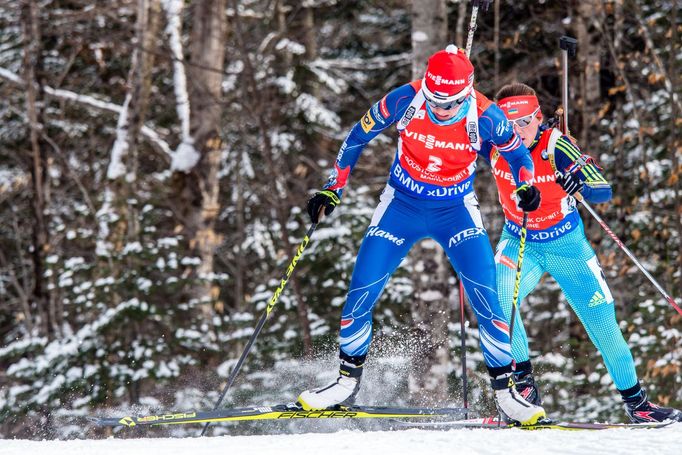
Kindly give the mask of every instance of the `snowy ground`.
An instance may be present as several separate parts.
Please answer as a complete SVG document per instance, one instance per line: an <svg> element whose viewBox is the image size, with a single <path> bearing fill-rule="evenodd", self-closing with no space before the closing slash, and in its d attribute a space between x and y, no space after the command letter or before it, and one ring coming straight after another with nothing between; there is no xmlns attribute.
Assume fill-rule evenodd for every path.
<svg viewBox="0 0 682 455"><path fill-rule="evenodd" d="M377 455L464 454L490 455L577 454L583 455L602 454L615 455L648 453L652 455L679 455L682 451L682 424L676 424L666 428L650 430L615 429L596 431L567 431L545 430L540 431L508 430L462 430L436 431L412 429L401 431L364 432L345 430L333 433L316 433L262 436L223 436L199 438L163 438L45 441L10 440L0 441L0 455L185 455L189 454L206 455L242 455L271 454L282 455L308 453L318 453L326 455L344 455L367 454Z"/></svg>

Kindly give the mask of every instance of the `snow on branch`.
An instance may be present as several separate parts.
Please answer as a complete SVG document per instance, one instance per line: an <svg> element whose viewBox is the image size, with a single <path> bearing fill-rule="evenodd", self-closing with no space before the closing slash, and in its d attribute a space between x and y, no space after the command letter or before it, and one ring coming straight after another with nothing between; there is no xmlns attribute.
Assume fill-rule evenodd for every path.
<svg viewBox="0 0 682 455"><path fill-rule="evenodd" d="M111 152L111 159L107 171L107 179L114 180L125 174L126 168L123 162L123 157L127 154L129 150L127 138L128 136L128 116L129 106L131 99L131 95L129 92L126 97L117 122L116 133L116 137Z"/></svg>
<svg viewBox="0 0 682 455"><path fill-rule="evenodd" d="M307 64L310 66L324 69L335 68L357 70L363 70L361 71L383 69L393 64L402 65L402 66L411 64L411 53L401 53L399 54L369 58L352 58L330 59L317 59Z"/></svg>
<svg viewBox="0 0 682 455"><path fill-rule="evenodd" d="M323 106L320 101L310 94L302 93L296 100L296 105L299 111L303 113L307 121L319 124L333 131L338 130L340 122L339 115Z"/></svg>
<svg viewBox="0 0 682 455"><path fill-rule="evenodd" d="M190 106L184 62L183 49L181 38L181 30L182 26L181 15L183 8L183 0L163 0L162 4L168 18L166 32L169 37L169 44L173 57L174 91L176 99L176 109L181 128L181 142L176 150L172 155L171 170L176 170L186 172L192 169L200 159L200 155L194 147L194 140L190 133Z"/></svg>
<svg viewBox="0 0 682 455"><path fill-rule="evenodd" d="M283 38L276 44L275 49L277 50L281 50L285 49L292 54L297 55L303 55L306 51L305 47L301 44L286 38Z"/></svg>
<svg viewBox="0 0 682 455"><path fill-rule="evenodd" d="M335 78L328 74L328 72L316 66L310 65L309 68L318 78L318 79L330 89L337 95L340 95L346 91L348 87L348 85L343 79L339 78Z"/></svg>
<svg viewBox="0 0 682 455"><path fill-rule="evenodd" d="M104 111L120 115L122 110L122 106L95 98L95 96L78 94L71 91L60 89L55 89L48 86L43 86L45 93L58 99L66 100L102 111ZM143 126L141 132L150 142L167 155L172 155L171 149L167 142L162 139L156 131L149 127ZM0 78L13 83L24 89L26 83L18 76L12 72L4 68L0 67Z"/></svg>
<svg viewBox="0 0 682 455"><path fill-rule="evenodd" d="M4 68L0 67L0 77L1 77L16 84L23 85L24 83L22 79L18 76L12 72Z"/></svg>

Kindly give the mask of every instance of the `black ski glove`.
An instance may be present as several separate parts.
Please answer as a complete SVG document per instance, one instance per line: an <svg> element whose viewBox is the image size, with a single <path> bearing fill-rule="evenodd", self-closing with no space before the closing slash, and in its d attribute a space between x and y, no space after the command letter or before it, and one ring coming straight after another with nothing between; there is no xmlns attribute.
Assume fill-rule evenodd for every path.
<svg viewBox="0 0 682 455"><path fill-rule="evenodd" d="M568 195L573 196L577 192L581 191L584 185L583 181L575 174L568 172L565 175L558 171L557 170L556 175L556 183L560 185Z"/></svg>
<svg viewBox="0 0 682 455"><path fill-rule="evenodd" d="M518 203L518 207L525 212L531 212L535 210L540 206L541 198L540 192L535 186L524 184L516 190L517 197Z"/></svg>
<svg viewBox="0 0 682 455"><path fill-rule="evenodd" d="M320 219L320 211L324 206L324 214L329 215L333 212L334 208L340 203L340 199L338 195L335 191L327 190L319 191L307 201L307 211L313 223L318 223Z"/></svg>

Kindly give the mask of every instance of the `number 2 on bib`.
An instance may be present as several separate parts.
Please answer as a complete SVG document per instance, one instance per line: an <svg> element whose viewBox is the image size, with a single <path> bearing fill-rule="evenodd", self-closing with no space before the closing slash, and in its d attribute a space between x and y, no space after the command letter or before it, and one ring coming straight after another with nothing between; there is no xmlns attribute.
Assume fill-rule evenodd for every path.
<svg viewBox="0 0 682 455"><path fill-rule="evenodd" d="M430 172L438 172L441 170L442 166L443 163L441 158L436 156L430 155L429 158L429 165L428 165L426 170Z"/></svg>

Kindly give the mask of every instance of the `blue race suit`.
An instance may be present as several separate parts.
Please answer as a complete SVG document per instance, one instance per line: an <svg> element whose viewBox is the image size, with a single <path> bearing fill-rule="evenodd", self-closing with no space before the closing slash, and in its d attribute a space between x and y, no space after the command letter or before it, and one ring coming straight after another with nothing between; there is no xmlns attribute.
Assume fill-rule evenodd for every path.
<svg viewBox="0 0 682 455"><path fill-rule="evenodd" d="M341 146L332 174L325 188L341 192L353 167L367 143L394 123L401 121L410 106L413 117L402 131L388 181L360 247L345 304L342 311L340 338L341 357L351 357L355 363L364 361L372 337L372 311L390 277L413 245L422 238L433 238L443 247L452 265L459 274L478 320L481 346L487 367L505 367L512 363L507 320L498 302L494 257L487 233L483 225L476 196L472 189L477 152L472 150L475 137L466 128L467 117L440 124L425 103L415 108L411 104L419 92L420 80L394 89L373 106L352 129ZM533 165L527 150L499 108L475 91L460 109L477 115L480 142L498 145L520 185L533 178Z"/></svg>
<svg viewBox="0 0 682 455"><path fill-rule="evenodd" d="M605 364L618 390L626 390L638 383L632 354L622 335L615 317L614 301L595 253L585 235L583 225L573 198L567 195L555 181L554 169L548 159L546 138L552 131L542 125L535 140L530 149L535 165L536 184L542 192L545 213L557 214L557 217L547 216L551 223L544 223L544 218L537 222L541 229L528 229L521 275L518 306L537 285L542 275L547 272L555 278L592 341L602 355ZM602 203L611 199L611 188L592 159L582 153L567 136L558 139L554 148L556 168L563 172L573 167L579 161L586 163L574 172L584 183L581 193L588 202ZM501 304L507 317L511 317L512 302L519 246L519 226L508 218L496 250L497 278ZM528 339L519 310L516 314L513 341L513 356L517 363L529 365ZM495 164L493 158L493 170L500 192L508 191L501 179L503 174L499 170L505 163Z"/></svg>

